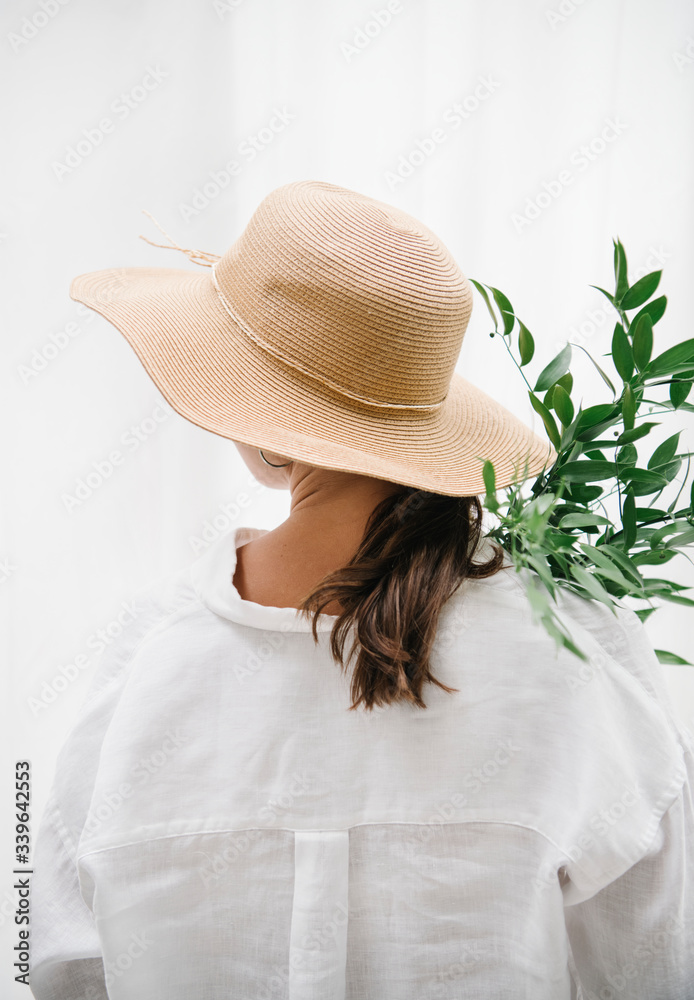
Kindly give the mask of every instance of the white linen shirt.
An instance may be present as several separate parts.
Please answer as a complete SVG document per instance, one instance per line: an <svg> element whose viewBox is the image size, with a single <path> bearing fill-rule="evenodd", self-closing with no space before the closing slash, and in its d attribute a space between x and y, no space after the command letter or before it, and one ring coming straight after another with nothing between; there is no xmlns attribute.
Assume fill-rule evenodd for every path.
<svg viewBox="0 0 694 1000"><path fill-rule="evenodd" d="M406 704L350 711L349 678L331 658L327 644L334 616L321 615L318 647L299 611L244 601L232 584L237 546L265 532L244 526L228 533L184 570L162 577L136 595L134 620L100 657L86 700L62 749L36 842L32 888L31 989L37 1000L451 1000L466 997L490 1000L691 1000L694 996L694 833L692 737L673 712L661 667L638 616L559 590L559 610L576 643L591 656L587 664L554 644L542 625L533 623L524 587L506 552L504 569L490 578L464 581L441 611L432 658L433 675L459 692L424 686L425 710ZM491 555L486 535L474 560Z"/></svg>

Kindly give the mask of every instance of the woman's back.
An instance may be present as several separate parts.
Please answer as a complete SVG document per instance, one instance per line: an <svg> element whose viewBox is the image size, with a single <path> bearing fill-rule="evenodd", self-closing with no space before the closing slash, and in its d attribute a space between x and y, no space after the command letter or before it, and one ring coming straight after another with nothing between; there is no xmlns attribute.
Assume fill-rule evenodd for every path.
<svg viewBox="0 0 694 1000"><path fill-rule="evenodd" d="M432 657L433 675L459 692L426 686L426 710L401 702L371 711L350 710L349 676L334 664L326 647L334 617L322 616L319 644L297 611L244 601L233 587L236 545L262 535L261 529L239 529L213 545L192 567L142 592L134 622L102 658L88 699L60 759L36 849L33 991L38 998L71 996L216 1000L229 997L412 1000L468 996L545 1000L628 995L631 1000L694 997L694 887L687 881L694 860L693 767L689 733L675 719L658 662L637 616L560 592L560 607L577 643L591 655L588 664L562 649L532 619L523 588L510 563L492 577L464 581L441 611Z"/></svg>

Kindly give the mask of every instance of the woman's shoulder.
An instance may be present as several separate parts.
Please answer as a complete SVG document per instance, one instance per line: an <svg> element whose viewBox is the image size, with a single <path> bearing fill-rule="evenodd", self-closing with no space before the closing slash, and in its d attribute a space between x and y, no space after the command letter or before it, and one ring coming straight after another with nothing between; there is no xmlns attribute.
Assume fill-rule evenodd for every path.
<svg viewBox="0 0 694 1000"><path fill-rule="evenodd" d="M557 581L553 598L533 570L523 568L517 571L509 554L504 549L502 569L488 577L466 578L445 605L440 618L437 640L441 649L448 649L459 662L478 653L487 666L511 681L521 673L526 685L535 687L539 697L553 697L555 709L564 700L567 713L582 707L588 710L593 699L601 698L609 702L626 701L645 695L642 710L652 712L652 726L664 726L684 744L689 734L674 710L663 667L657 656L647 630L636 611L616 597L612 608L597 600L587 598ZM541 621L530 592L536 588L546 597L550 617ZM473 561L481 563L494 554L495 545L486 536ZM580 657L560 641L560 633L584 655Z"/></svg>

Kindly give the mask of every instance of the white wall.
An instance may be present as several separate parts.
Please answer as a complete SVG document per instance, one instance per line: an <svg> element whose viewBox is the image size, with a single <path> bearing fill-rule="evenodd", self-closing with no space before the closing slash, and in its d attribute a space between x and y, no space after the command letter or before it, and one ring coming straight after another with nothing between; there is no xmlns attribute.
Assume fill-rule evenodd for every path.
<svg viewBox="0 0 694 1000"><path fill-rule="evenodd" d="M53 775L55 757L85 695L96 662L89 637L114 622L135 589L195 558L191 538L249 487L249 475L232 444L171 414L134 449L123 436L152 415L161 398L126 342L112 326L68 299L69 280L81 272L126 264L194 268L181 253L151 248L137 236L165 242L140 209L148 209L182 245L221 253L237 238L259 201L277 185L307 177L341 184L404 207L440 234L466 274L504 289L535 336L539 369L570 338L601 359L610 349L613 324L592 284L611 285L612 236L623 239L635 275L665 265L662 289L669 297L668 313L657 328L658 350L691 336L692 228L694 17L687 1L551 0L400 0L382 28L372 18L387 3L268 0L23 0L2 6L2 80L5 149L0 258L7 279L2 299L4 363L0 372L3 472L0 558L12 566L0 583L5 669L2 786L9 804L14 760L28 757L33 764L35 828ZM519 377L477 299L458 370L542 432ZM654 644L694 660L693 610L668 603L647 622ZM273 527L286 517L289 495L254 486L254 504L229 523ZM63 497L116 447L125 460L87 501L68 512ZM694 721L694 669L669 666L665 671L683 719ZM12 943L9 822L5 824L5 866L0 879L0 932ZM32 712L29 699L39 697L81 653L90 659L52 703ZM602 384L581 349L572 368L588 405L602 397ZM64 170L67 152L108 117L113 126L75 167ZM206 205L191 213L194 196L233 159L240 169ZM682 428L682 448L692 447L692 415L680 412L650 434L654 444ZM248 139L267 127L279 108L287 122L252 159ZM517 220L548 183L558 195L531 222ZM660 572L694 586L692 563L681 555ZM422 142L432 151L405 179L396 170ZM551 185L567 169L572 183ZM610 142L598 141L610 121Z"/></svg>

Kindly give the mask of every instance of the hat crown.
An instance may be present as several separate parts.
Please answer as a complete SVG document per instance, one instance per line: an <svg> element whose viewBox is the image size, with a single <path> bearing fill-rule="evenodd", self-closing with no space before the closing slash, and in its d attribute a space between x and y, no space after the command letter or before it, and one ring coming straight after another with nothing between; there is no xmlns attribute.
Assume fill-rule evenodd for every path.
<svg viewBox="0 0 694 1000"><path fill-rule="evenodd" d="M299 181L275 189L259 205L242 234L212 269L216 288L225 305L246 332L268 354L351 397L386 406L435 406L446 397L472 308L472 289L448 250L430 229L402 210L340 186L316 181Z"/></svg>

